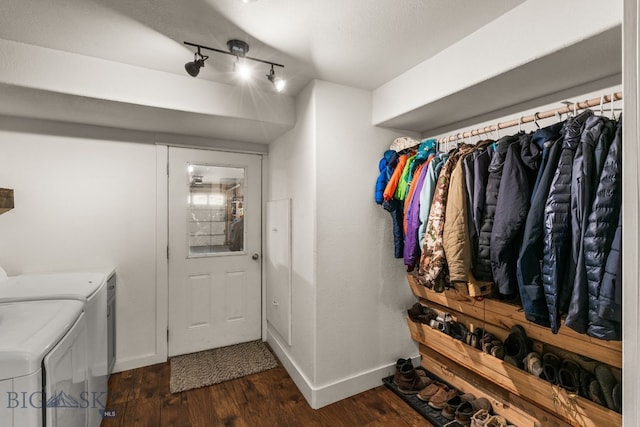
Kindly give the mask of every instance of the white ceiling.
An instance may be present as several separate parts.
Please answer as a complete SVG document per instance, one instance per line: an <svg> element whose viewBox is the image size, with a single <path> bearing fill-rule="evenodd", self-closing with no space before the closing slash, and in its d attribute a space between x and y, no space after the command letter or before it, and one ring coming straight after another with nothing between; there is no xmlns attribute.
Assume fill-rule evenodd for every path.
<svg viewBox="0 0 640 427"><path fill-rule="evenodd" d="M193 49L181 43L187 41L223 49L228 39L238 38L250 43L249 55L284 64L286 68L283 72L289 83L286 93L294 96L314 77L359 88L374 89L468 35L525 0L261 0L245 3L239 0L2 0L0 18L0 38L109 60L177 74L185 74L184 63L193 59ZM213 53L198 77L224 83L237 84L231 70L232 57ZM267 70L261 68L255 87L269 90L270 86L262 76Z"/></svg>

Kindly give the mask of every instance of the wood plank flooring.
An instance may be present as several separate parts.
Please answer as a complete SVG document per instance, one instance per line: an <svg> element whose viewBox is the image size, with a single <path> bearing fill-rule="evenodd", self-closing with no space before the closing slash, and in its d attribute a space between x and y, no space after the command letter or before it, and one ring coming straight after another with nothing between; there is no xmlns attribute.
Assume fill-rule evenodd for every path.
<svg viewBox="0 0 640 427"><path fill-rule="evenodd" d="M109 400L106 406L107 411L114 411L114 417L103 419L102 427L191 427L200 426L204 427L221 426L229 427L252 426L328 426L332 427L377 426L420 426L431 427L433 426L386 387L381 386L317 410L310 407L282 366L257 374L203 388L172 394L169 390L170 364L164 363L111 375L109 383Z"/></svg>

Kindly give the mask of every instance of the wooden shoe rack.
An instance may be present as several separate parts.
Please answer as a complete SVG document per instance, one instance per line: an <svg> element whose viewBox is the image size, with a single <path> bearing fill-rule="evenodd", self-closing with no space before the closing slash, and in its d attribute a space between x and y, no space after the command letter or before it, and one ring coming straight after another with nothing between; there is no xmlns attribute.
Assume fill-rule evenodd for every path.
<svg viewBox="0 0 640 427"><path fill-rule="evenodd" d="M483 395L493 401L494 410L518 426L570 426L599 427L622 424L622 418L620 414L579 396L569 393L565 390L451 337L424 324L407 320L412 337L419 345L423 368L443 377L454 386L479 397ZM467 326L480 327L493 334L502 341L506 339L512 326L517 324L524 328L528 337L533 341L533 350L541 354L548 345L590 358L615 368L622 368L622 343L600 340L581 334L563 326L556 336L549 329L527 321L520 307L489 299L478 299L453 290L437 293L418 284L412 275L407 275L408 281L414 294L422 304L437 311L450 313L454 320L461 322Z"/></svg>

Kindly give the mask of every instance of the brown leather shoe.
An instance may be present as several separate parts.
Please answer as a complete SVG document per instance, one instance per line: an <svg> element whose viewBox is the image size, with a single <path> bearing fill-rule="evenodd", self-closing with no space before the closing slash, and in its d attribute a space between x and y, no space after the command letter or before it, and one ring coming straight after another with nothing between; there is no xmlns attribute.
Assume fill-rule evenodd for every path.
<svg viewBox="0 0 640 427"><path fill-rule="evenodd" d="M396 363L396 367L393 379L394 384L398 385L398 379L401 373L401 369L403 365L408 364L413 366L411 359L407 359L399 358ZM415 369L415 372L426 380L428 384L431 383L431 379L427 377L427 375L425 371L421 369Z"/></svg>
<svg viewBox="0 0 640 427"><path fill-rule="evenodd" d="M411 363L405 363L400 368L400 372L397 378L396 383L398 387L398 390L405 394L416 394L427 386L431 381L429 378L419 375Z"/></svg>
<svg viewBox="0 0 640 427"><path fill-rule="evenodd" d="M457 391L453 389L446 390L442 389L438 392L433 396L432 396L428 403L431 407L435 409L442 410L446 404L446 402L456 396Z"/></svg>
<svg viewBox="0 0 640 427"><path fill-rule="evenodd" d="M448 386L442 383L435 381L434 380L431 384L422 390L417 394L418 399L423 400L421 401L427 402L439 391L442 389L448 390L449 388Z"/></svg>

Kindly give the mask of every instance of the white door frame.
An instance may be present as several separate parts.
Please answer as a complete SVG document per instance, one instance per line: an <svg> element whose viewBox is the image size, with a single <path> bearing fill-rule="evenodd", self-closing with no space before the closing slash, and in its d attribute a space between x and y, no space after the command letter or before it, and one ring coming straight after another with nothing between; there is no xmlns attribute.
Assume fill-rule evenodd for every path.
<svg viewBox="0 0 640 427"><path fill-rule="evenodd" d="M169 270L167 255L169 225L168 220L168 150L170 146L186 148L202 149L212 151L231 151L214 147L201 147L156 142L156 149L156 281L156 323L155 352L148 357L149 364L166 362L168 358L168 342L167 338L169 302L168 300ZM233 151L244 154L259 154L262 158L262 181L260 202L262 207L261 232L261 252L265 257L265 233L264 196L268 188L267 177L267 170L268 156L266 152L243 150ZM265 342L267 337L265 263L262 261L261 284L261 324L262 328L261 339Z"/></svg>

